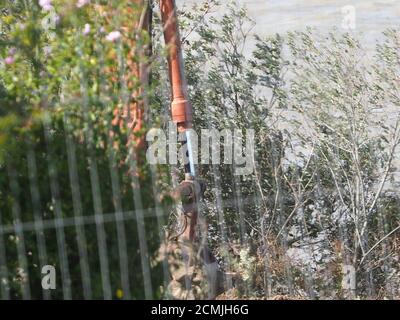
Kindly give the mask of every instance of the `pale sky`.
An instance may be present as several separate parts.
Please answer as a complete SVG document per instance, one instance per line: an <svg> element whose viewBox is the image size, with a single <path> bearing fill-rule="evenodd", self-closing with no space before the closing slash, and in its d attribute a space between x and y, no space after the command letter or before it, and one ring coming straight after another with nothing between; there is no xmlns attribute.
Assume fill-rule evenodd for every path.
<svg viewBox="0 0 400 320"><path fill-rule="evenodd" d="M400 27L400 0L236 0L240 4L245 5L248 9L250 17L257 23L254 32L261 36L270 34L281 33L294 30L304 30L306 26L311 26L323 31L328 31L335 27L342 30L342 23L344 16L341 9L345 6L353 6L355 10L355 28L354 32L363 34L364 41L369 46L373 46L375 42L379 37L382 31L390 27ZM186 5L188 6L200 0L176 0L178 6ZM221 3L226 3L229 1L221 1Z"/></svg>

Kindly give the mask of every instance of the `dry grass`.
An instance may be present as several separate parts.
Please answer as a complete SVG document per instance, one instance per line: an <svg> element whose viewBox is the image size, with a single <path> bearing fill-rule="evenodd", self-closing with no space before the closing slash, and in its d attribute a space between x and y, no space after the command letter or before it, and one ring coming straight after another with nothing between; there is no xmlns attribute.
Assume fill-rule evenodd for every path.
<svg viewBox="0 0 400 320"><path fill-rule="evenodd" d="M278 295L271 297L268 298L264 297L253 297L239 296L239 293L237 289L232 289L216 297L216 300L307 300L303 297L294 297L286 295Z"/></svg>

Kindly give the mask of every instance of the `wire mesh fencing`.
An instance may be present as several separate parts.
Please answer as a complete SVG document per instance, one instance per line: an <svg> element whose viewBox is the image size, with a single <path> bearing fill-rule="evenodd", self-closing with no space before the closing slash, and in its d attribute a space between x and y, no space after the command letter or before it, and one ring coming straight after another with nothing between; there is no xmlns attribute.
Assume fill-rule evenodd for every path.
<svg viewBox="0 0 400 320"><path fill-rule="evenodd" d="M47 118L35 132L31 132L18 146L17 150L11 150L1 167L0 206L0 257L1 299L152 299L166 297L166 291L171 278L167 260L160 258L160 250L166 242L169 233L178 232L182 227L177 224L182 209L179 204L169 198L169 192L176 188L180 179L179 170L169 166L164 171L156 166L140 165L147 168L148 172L141 172L135 159L129 156L129 152L123 156L113 147L96 146L83 138L74 136L69 117L64 115L62 119L55 120ZM236 199L226 200L220 203L207 203L208 209L214 207L220 211L221 225L226 240L226 229L222 210L236 205ZM241 201L252 203L255 199L249 198Z"/></svg>
<svg viewBox="0 0 400 320"><path fill-rule="evenodd" d="M179 168L172 166L150 166L129 157L129 152L118 150L109 140L109 146L89 144L82 136L74 136L68 118L47 120L10 151L0 169L0 299L147 299L170 298L171 268L176 262L165 257L165 250L174 245L174 233L179 234L184 226L178 224L182 211L181 204L169 196L182 179ZM254 179L234 179L230 169L211 164L206 172L202 172L207 180L208 188L201 206L203 215L199 224L199 243L208 243L217 257L219 268L223 275L221 279L224 291L240 288L242 296L269 297L281 294L309 299L337 296L356 297L356 293L367 296L376 296L379 290L395 296L398 289L395 263L397 240L389 244L386 240L398 230L397 226L388 227L384 216L378 216L377 223L382 236L362 258L363 269L354 267L346 247L351 245L352 220L347 220L344 208L336 230L329 221L320 220L315 223L327 225L313 236L303 202L296 202L280 213L291 198L280 199L273 195L265 195L255 192ZM386 260L382 260L378 250L376 255L371 254L378 249L387 251ZM310 196L300 190L297 199Z"/></svg>
<svg viewBox="0 0 400 320"><path fill-rule="evenodd" d="M37 141L25 141L23 151L13 160L9 156L1 170L0 259L1 281L1 298L6 299L36 299L45 298L71 299L80 298L91 299L134 298L155 298L158 294L156 285L159 275L156 271L151 274L151 258L162 240L163 225L159 219L165 219L166 210L157 204L148 209L155 195L144 194L150 190L141 188L139 180L118 164L114 151L106 152L99 158L99 147L95 150L92 146L77 142L68 129L68 120L59 129L47 122L36 136ZM44 291L42 283L44 275L42 271L45 266L54 266L56 273L56 289ZM151 182L141 182L149 186Z"/></svg>

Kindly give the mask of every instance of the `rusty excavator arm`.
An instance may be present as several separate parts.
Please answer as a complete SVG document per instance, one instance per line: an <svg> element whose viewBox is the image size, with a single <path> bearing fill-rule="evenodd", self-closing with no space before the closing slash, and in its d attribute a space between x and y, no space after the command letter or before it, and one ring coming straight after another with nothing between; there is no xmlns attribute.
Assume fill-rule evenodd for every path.
<svg viewBox="0 0 400 320"><path fill-rule="evenodd" d="M184 67L176 8L174 0L160 0L160 8L165 41L167 48L167 55L171 88L171 112L172 120L177 126L179 133L183 133L187 139L181 143L186 146L188 162L185 166L185 179L174 192L182 201L183 212L181 217L184 228L183 232L179 235L177 240L187 252L183 255L187 270L190 270L192 262L190 258L194 253L192 247L200 247L200 258L205 270L208 289L208 298L215 298L218 293L218 276L220 273L215 259L205 242L201 242L196 233L198 221L199 209L198 205L205 191L205 184L197 177L193 160L193 153L190 134L192 128L193 114L192 106L189 100L186 78L185 79ZM187 286L191 276L187 274L184 278Z"/></svg>
<svg viewBox="0 0 400 320"><path fill-rule="evenodd" d="M175 199L182 202L181 224L184 228L175 238L174 243L179 244L181 255L180 259L184 267L184 271L171 271L172 280L169 287L178 286L180 290L168 290L173 291L186 292L186 294L174 296L178 299L186 299L195 296L190 294L193 290L194 285L192 280L194 276L194 265L200 261L205 279L207 283L208 293L206 297L211 299L216 297L219 292L221 276L215 259L208 247L204 238L198 239L199 203L205 191L205 183L197 177L193 157L193 153L190 133L192 128L193 112L188 93L187 84L184 71L184 67L176 8L174 0L159 0L162 24L167 51L167 55L171 93L171 112L172 120L176 125L179 133L185 138L181 145L187 152L188 161L185 165L185 179L172 193ZM131 133L128 139L129 145L135 148L134 154L138 156L145 146L143 135L141 133L145 119L145 112L146 100L134 100L124 112L131 127ZM145 0L132 0L143 11L136 27L139 31L145 31L151 34L151 1ZM133 97L142 96L149 81L149 69L146 63L136 62L131 67L133 76L140 79L142 85L133 93ZM149 50L137 50L135 54L144 55L150 55Z"/></svg>

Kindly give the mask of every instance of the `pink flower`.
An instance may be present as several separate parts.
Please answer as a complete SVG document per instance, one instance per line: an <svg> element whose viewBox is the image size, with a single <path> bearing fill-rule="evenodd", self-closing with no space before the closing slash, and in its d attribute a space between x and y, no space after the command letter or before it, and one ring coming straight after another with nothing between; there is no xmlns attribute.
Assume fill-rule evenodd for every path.
<svg viewBox="0 0 400 320"><path fill-rule="evenodd" d="M83 34L84 36L85 34L85 36L89 34L91 30L91 28L90 24L86 23L84 27Z"/></svg>
<svg viewBox="0 0 400 320"><path fill-rule="evenodd" d="M40 0L39 3L39 4L42 8L45 11L49 11L53 8L52 4L52 0Z"/></svg>
<svg viewBox="0 0 400 320"><path fill-rule="evenodd" d="M78 0L76 4L76 7L80 8L84 6L85 6L85 5L90 3L90 0Z"/></svg>
<svg viewBox="0 0 400 320"><path fill-rule="evenodd" d="M52 48L49 46L45 46L44 48L43 46L43 51L44 55L46 58L51 55L52 51Z"/></svg>
<svg viewBox="0 0 400 320"><path fill-rule="evenodd" d="M117 40L121 37L121 33L118 31L114 31L110 32L106 37L106 40L112 42L116 41Z"/></svg>
<svg viewBox="0 0 400 320"><path fill-rule="evenodd" d="M5 63L8 65L10 65L14 63L15 61L13 56L9 56L5 58Z"/></svg>

